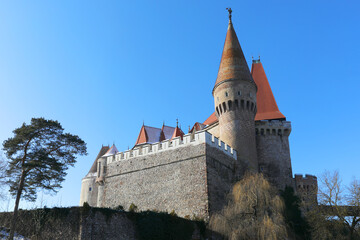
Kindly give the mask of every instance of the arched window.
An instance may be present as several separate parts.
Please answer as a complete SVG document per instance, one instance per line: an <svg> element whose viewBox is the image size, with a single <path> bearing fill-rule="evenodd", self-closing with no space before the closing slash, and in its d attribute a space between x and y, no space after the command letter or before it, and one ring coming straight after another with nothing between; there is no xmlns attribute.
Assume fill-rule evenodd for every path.
<svg viewBox="0 0 360 240"><path fill-rule="evenodd" d="M228 104L229 112L232 108L232 101L230 100L229 99Z"/></svg>
<svg viewBox="0 0 360 240"><path fill-rule="evenodd" d="M227 103L223 102L223 106L224 112L225 113L227 109L226 108L226 104Z"/></svg>

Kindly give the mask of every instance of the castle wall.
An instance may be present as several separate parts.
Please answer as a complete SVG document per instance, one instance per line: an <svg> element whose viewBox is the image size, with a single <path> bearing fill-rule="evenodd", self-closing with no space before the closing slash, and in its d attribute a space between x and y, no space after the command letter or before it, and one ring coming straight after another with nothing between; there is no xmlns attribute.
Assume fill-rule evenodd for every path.
<svg viewBox="0 0 360 240"><path fill-rule="evenodd" d="M133 203L141 210L155 209L160 211L171 212L173 209L179 216L192 215L206 216L208 209L206 181L206 167L205 144L201 144L196 146L191 146L160 152L155 154L138 157L123 161L115 162L109 164L105 182L104 197L101 206L114 207L121 205L126 209Z"/></svg>
<svg viewBox="0 0 360 240"><path fill-rule="evenodd" d="M96 177L96 172L94 175L86 176L86 177L82 179L81 191L80 198L80 206L82 206L84 202L86 202L91 206L97 206L98 188L97 184L95 183Z"/></svg>
<svg viewBox="0 0 360 240"><path fill-rule="evenodd" d="M233 158L227 155L224 155L224 153L216 147L207 145L206 148L207 175L208 198L209 206L209 212L212 213L219 211L227 204L227 195L231 190L235 180L236 180L235 168L236 162Z"/></svg>
<svg viewBox="0 0 360 240"><path fill-rule="evenodd" d="M287 185L294 187L292 176L292 171L290 154L289 143L288 137L291 131L291 123L289 122L272 120L273 121L263 121L256 121L256 136L257 152L259 167L259 172L262 172L274 185L280 189L284 189Z"/></svg>
<svg viewBox="0 0 360 240"><path fill-rule="evenodd" d="M317 181L317 177L313 175L306 174L304 178L302 174L295 174L295 178L294 179L295 181L296 191L298 195L302 201L302 205L301 206L303 210L303 211L307 211L318 204L317 199L318 186Z"/></svg>
<svg viewBox="0 0 360 240"><path fill-rule="evenodd" d="M205 131L200 131L192 135L185 135L182 140L178 138L146 146L141 149L136 149L104 158L98 160L105 164L106 173L104 177L102 189L98 191L97 207L115 207L120 205L127 209L133 203L141 210L155 210L169 212L173 210L180 216L196 216L208 218L209 207L213 210L220 210L225 202L226 195L231 188L234 177L234 167L237 153L224 143ZM104 169L103 165L99 170Z"/></svg>

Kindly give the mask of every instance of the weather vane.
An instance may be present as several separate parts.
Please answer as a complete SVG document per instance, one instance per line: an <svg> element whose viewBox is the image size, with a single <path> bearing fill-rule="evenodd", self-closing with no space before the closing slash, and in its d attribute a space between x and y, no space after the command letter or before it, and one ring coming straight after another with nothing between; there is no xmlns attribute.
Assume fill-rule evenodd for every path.
<svg viewBox="0 0 360 240"><path fill-rule="evenodd" d="M229 20L231 23L232 13L232 9L230 8L226 8L227 11L228 9L229 15Z"/></svg>

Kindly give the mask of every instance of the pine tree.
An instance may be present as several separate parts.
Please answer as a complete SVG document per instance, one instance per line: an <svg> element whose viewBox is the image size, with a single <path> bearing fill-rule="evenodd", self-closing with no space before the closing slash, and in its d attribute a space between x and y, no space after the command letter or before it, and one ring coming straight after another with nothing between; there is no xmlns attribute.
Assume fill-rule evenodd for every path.
<svg viewBox="0 0 360 240"><path fill-rule="evenodd" d="M13 131L14 136L3 142L3 149L9 161L8 167L6 171L7 181L10 187L10 193L16 197L15 205L12 219L9 239L13 239L14 235L19 203L21 197L30 201L35 201L37 196L37 189L44 189L52 192L56 192L60 189L68 168L76 163L76 155L87 155L86 143L81 139L78 136L63 132L64 130L59 122L42 118L32 118L30 125L24 124Z"/></svg>

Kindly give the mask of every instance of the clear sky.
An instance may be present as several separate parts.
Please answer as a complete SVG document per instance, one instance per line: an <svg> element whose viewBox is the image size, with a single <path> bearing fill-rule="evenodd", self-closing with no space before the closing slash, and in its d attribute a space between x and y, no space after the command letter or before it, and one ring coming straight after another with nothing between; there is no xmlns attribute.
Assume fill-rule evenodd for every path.
<svg viewBox="0 0 360 240"><path fill-rule="evenodd" d="M71 206L79 203L81 180L88 171L102 145L115 144L120 151L133 147L143 121L148 125L159 127L164 123L174 126L177 118L185 131L197 121L202 122L214 111L212 91L216 78L228 23L226 7L233 7L233 23L246 58L251 66L251 57L261 55L261 59L280 110L292 124L290 143L293 173L304 173L319 175L325 170L339 170L346 184L355 176L359 179L360 163L360 130L357 123L359 119L360 57L360 2L324 0L310 1L270 1L266 0L218 1L88 1L0 1L0 143L12 136L12 130L34 117L43 117L59 121L68 132L79 135L88 145L88 156L79 158L74 168L70 168L62 189L56 196L43 195L40 205L55 206Z"/></svg>

